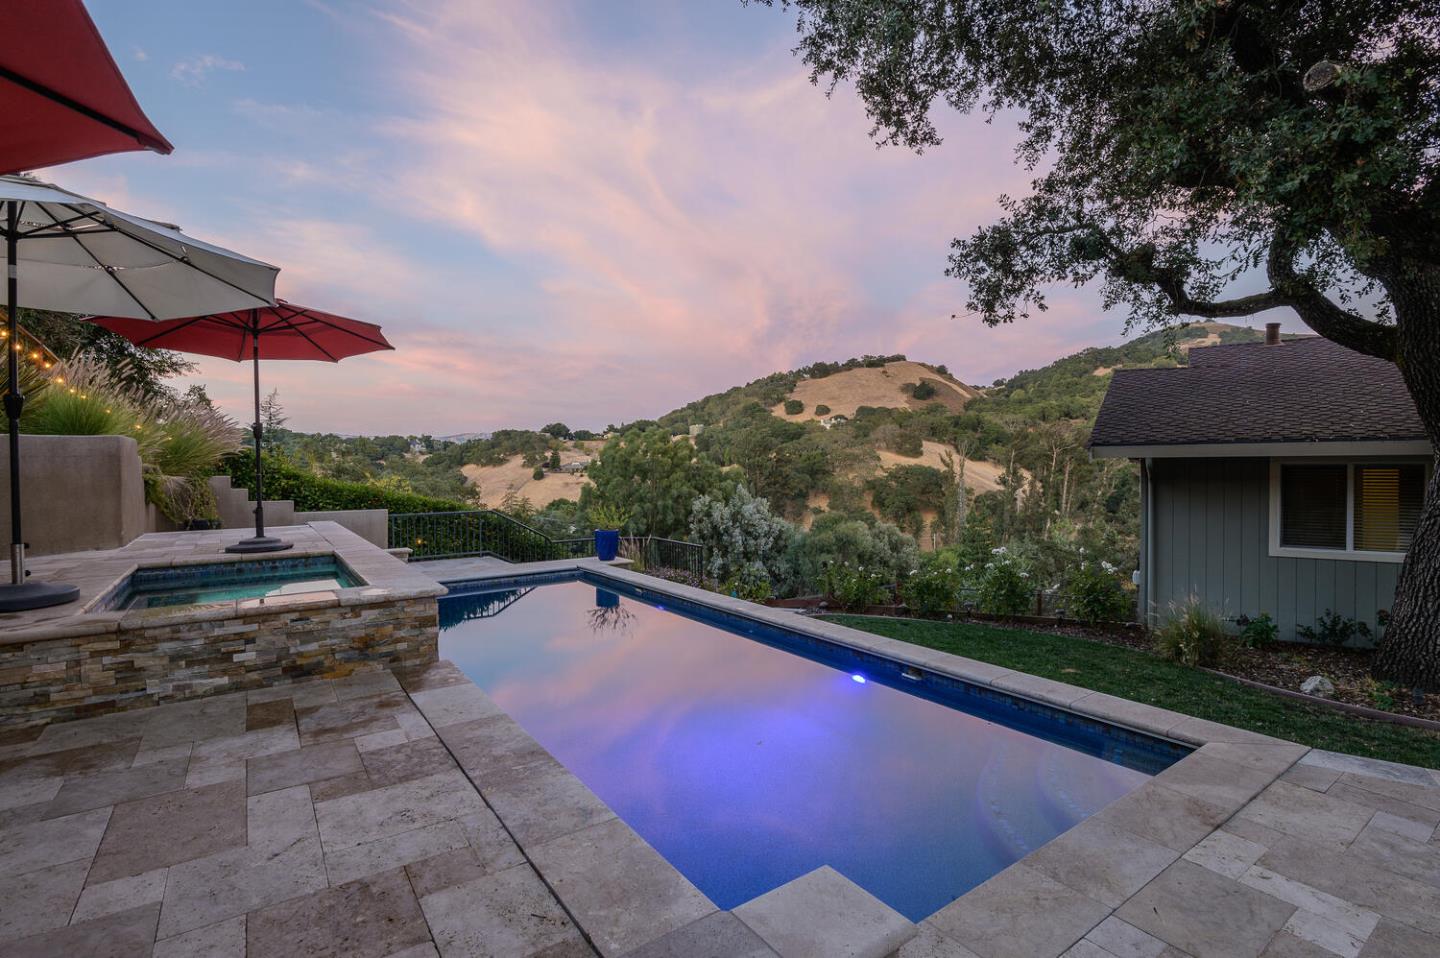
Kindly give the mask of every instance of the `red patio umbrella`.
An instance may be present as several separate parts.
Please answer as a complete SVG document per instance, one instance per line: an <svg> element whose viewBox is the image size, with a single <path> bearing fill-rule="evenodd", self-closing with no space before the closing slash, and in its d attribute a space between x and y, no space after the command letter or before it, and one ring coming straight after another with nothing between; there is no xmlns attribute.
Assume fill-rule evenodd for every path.
<svg viewBox="0 0 1440 958"><path fill-rule="evenodd" d="M280 551L293 544L264 534L261 446L262 434L259 367L263 340L265 359L339 361L343 358L392 348L378 326L278 300L274 306L158 322L126 318L91 317L90 321L122 336L137 345L242 361L248 356L254 361L254 401L255 419L252 429L255 446L255 536L228 547L227 551L245 553Z"/></svg>
<svg viewBox="0 0 1440 958"><path fill-rule="evenodd" d="M0 135L0 174L30 170L111 153L147 149L168 155L173 148L142 112L81 0L5 0L0 5Z"/></svg>

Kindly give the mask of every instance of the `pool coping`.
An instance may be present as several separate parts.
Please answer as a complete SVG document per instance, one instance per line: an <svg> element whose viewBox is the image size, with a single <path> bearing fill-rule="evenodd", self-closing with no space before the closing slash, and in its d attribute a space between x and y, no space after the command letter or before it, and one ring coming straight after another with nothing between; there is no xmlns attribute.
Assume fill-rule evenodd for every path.
<svg viewBox="0 0 1440 958"><path fill-rule="evenodd" d="M1077 942L1159 874L1207 838L1308 753L1309 747L1075 686L660 579L590 559L567 559L486 571L443 579L442 585L487 584L550 574L581 573L689 602L907 665L1195 749L1165 770L916 924L916 932L955 945L954 956L964 956L963 946L990 955L985 939L995 934L1021 934L1027 922L1044 909L1047 932L1056 940L1068 939L1055 956ZM652 893L610 901L608 908L652 918L644 926L675 932L653 908ZM650 846L560 763L556 790L583 794L600 803L628 834L627 842ZM551 889L589 935L583 902L573 909L564 885ZM587 880L616 885L607 860L601 860ZM676 888L697 889L661 857L672 873L670 881ZM600 948L602 955L622 955L626 951Z"/></svg>
<svg viewBox="0 0 1440 958"><path fill-rule="evenodd" d="M435 580L333 521L315 521L302 526L272 528L269 533L295 542L292 550L249 556L226 553L223 548L249 535L249 530L234 529L199 532L147 534L118 549L37 557L29 563L35 577L68 581L80 588L78 601L64 606L0 615L0 646L108 634L127 630L185 623L206 622L271 611L302 611L334 607L368 605L442 595L446 591ZM103 610L99 608L138 569L330 556L350 570L361 583L352 587L253 599L226 600L198 605L125 610Z"/></svg>

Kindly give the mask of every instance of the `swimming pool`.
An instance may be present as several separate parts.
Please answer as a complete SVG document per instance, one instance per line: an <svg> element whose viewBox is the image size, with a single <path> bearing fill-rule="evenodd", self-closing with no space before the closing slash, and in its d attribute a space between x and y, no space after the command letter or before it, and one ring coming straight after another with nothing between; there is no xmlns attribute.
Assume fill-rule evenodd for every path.
<svg viewBox="0 0 1440 958"><path fill-rule="evenodd" d="M99 603L98 610L121 610L175 607L253 598L337 590L364 583L334 555L318 556L292 556L281 559L247 560L136 569L109 597Z"/></svg>
<svg viewBox="0 0 1440 958"><path fill-rule="evenodd" d="M914 921L922 919L1187 754L1186 748L929 673L910 677L902 665L821 640L587 575L455 587L440 603L440 650L716 904L728 909L827 864Z"/></svg>

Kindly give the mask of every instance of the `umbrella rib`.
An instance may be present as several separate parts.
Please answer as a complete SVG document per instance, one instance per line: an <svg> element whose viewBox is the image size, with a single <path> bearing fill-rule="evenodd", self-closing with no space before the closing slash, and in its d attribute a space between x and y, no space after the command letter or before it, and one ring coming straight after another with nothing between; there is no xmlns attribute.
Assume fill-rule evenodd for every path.
<svg viewBox="0 0 1440 958"><path fill-rule="evenodd" d="M112 230L136 242L164 255L177 262L182 262L188 267L210 278L231 288L262 301L269 305L269 301L257 295L253 292L225 279L198 265L191 260L173 253L139 235L127 231L117 226L111 226ZM96 219L104 225L109 225L97 219L95 214L87 214L81 213L89 218Z"/></svg>
<svg viewBox="0 0 1440 958"><path fill-rule="evenodd" d="M156 319L155 315L119 277L117 271L105 266L81 240L79 236L70 234L68 227L62 227L73 242L94 262L96 266L103 270L151 320ZM56 217L45 208L44 204L36 203L31 205L37 206L42 214L50 218L56 225L60 225Z"/></svg>
<svg viewBox="0 0 1440 958"><path fill-rule="evenodd" d="M383 349L395 349L392 345L381 339L376 339L358 332L337 325L321 317L311 315L307 317L312 321L319 323L329 328L369 343Z"/></svg>
<svg viewBox="0 0 1440 958"><path fill-rule="evenodd" d="M127 125L61 93L28 78L4 66L0 66L0 77L99 123L134 139L145 148L164 153L170 153L170 149L162 149L154 142L154 138L140 132Z"/></svg>
<svg viewBox="0 0 1440 958"><path fill-rule="evenodd" d="M292 324L291 328L327 357L331 362L339 362L339 360L317 342L308 334L301 329Z"/></svg>
<svg viewBox="0 0 1440 958"><path fill-rule="evenodd" d="M156 340L212 318L205 316L200 316L180 321L174 325L134 343L138 346L147 347ZM153 347L157 348L167 348L165 347Z"/></svg>

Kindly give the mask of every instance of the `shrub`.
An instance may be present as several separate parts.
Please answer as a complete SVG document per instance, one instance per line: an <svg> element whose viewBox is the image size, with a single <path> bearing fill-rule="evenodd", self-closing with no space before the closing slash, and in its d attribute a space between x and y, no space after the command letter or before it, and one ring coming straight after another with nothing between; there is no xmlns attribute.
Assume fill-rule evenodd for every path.
<svg viewBox="0 0 1440 958"><path fill-rule="evenodd" d="M796 536L792 541L787 557L787 565L801 586L824 591L830 568L845 564L883 572L887 582L896 582L919 565L919 553L914 540L891 523L880 521L868 513L854 515L838 512L826 512L816 517L808 534Z"/></svg>
<svg viewBox="0 0 1440 958"><path fill-rule="evenodd" d="M762 602L772 597L772 587L769 574L765 567L757 562L751 562L743 567L726 581L723 590L735 597L754 602Z"/></svg>
<svg viewBox="0 0 1440 958"><path fill-rule="evenodd" d="M393 514L462 511L475 508L461 501L444 499L380 487L371 483L337 480L317 476L297 468L277 457L267 455L264 460L265 493L268 499L293 499L297 511L329 511L359 509L387 509ZM231 476L236 485L254 488L254 469L253 456L247 452L228 456L220 464L221 471Z"/></svg>
<svg viewBox="0 0 1440 958"><path fill-rule="evenodd" d="M934 614L951 610L956 607L960 591L964 583L964 576L953 553L942 551L923 556L920 566L903 581L902 594L906 605L913 610L925 614Z"/></svg>
<svg viewBox="0 0 1440 958"><path fill-rule="evenodd" d="M595 529L606 530L622 530L630 521L632 516L630 512L620 507L611 505L607 503L597 503L589 508L589 518Z"/></svg>
<svg viewBox="0 0 1440 958"><path fill-rule="evenodd" d="M798 415L804 412L805 407L803 402L797 399L787 399L784 403L783 409L787 415Z"/></svg>
<svg viewBox="0 0 1440 958"><path fill-rule="evenodd" d="M754 496L741 484L728 497L718 494L700 496L693 501L689 531L691 540L707 546L707 572L717 579L728 580L758 568L767 577L781 577L787 552L794 531L790 524L774 515L767 500Z"/></svg>
<svg viewBox="0 0 1440 958"><path fill-rule="evenodd" d="M860 611L869 606L882 604L889 598L888 577L881 571L843 563L829 567L827 593L837 600L848 611Z"/></svg>
<svg viewBox="0 0 1440 958"><path fill-rule="evenodd" d="M1087 623L1120 621L1130 613L1130 600L1115 572L1115 568L1106 562L1082 561L1066 579L1063 595L1067 610L1071 616Z"/></svg>
<svg viewBox="0 0 1440 958"><path fill-rule="evenodd" d="M1220 617L1195 597L1171 608L1165 622L1154 633L1155 646L1163 657L1186 665L1208 667L1218 664L1223 660L1229 640Z"/></svg>
<svg viewBox="0 0 1440 958"><path fill-rule="evenodd" d="M1296 631L1301 638L1335 647L1345 646L1352 638L1358 637L1363 640L1373 639L1373 633L1368 623L1347 618L1327 608L1324 614L1318 618L1315 626L1299 626Z"/></svg>
<svg viewBox="0 0 1440 958"><path fill-rule="evenodd" d="M826 416L830 414L831 409L828 405L822 404L817 404L814 409L815 414L818 416Z"/></svg>
<svg viewBox="0 0 1440 958"><path fill-rule="evenodd" d="M1278 626L1268 613L1262 613L1257 617L1252 619L1247 616L1242 616L1236 621L1241 629L1239 638L1242 646L1249 648L1261 648L1270 644L1278 638Z"/></svg>
<svg viewBox="0 0 1440 958"><path fill-rule="evenodd" d="M929 399L935 396L936 392L934 385L926 381L922 381L914 387L912 394L913 398L920 400L924 400Z"/></svg>
<svg viewBox="0 0 1440 958"><path fill-rule="evenodd" d="M536 465L532 473L532 480L543 480L545 476L545 471L544 466Z"/></svg>
<svg viewBox="0 0 1440 958"><path fill-rule="evenodd" d="M1024 614L1029 608L1034 594L1029 582L1029 573L1009 553L1008 549L1002 546L992 550L992 557L979 572L976 585L976 591L980 610L988 614L1006 616Z"/></svg>

